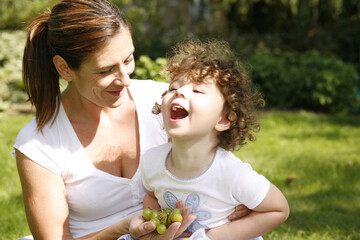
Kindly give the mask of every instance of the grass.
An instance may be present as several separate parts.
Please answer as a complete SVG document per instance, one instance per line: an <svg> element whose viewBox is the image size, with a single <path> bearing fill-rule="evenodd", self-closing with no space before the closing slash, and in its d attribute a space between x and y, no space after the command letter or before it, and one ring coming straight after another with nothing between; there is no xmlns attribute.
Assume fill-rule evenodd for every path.
<svg viewBox="0 0 360 240"><path fill-rule="evenodd" d="M293 113L273 112L261 114L262 128L255 142L248 145L236 153L242 160L251 163L256 170L269 178L273 183L279 187L287 198L290 205L291 213L287 222L263 238L266 239L360 239L360 148L360 117L345 117L316 114L302 111Z"/></svg>
<svg viewBox="0 0 360 240"><path fill-rule="evenodd" d="M16 162L12 155L12 147L18 132L32 117L31 115L17 115L9 116L0 112L0 190L0 207L1 211L0 218L0 240L6 240L17 239L22 236L29 235L30 233L27 226L21 191L21 186L16 167Z"/></svg>
<svg viewBox="0 0 360 240"><path fill-rule="evenodd" d="M253 166L253 168L267 177L282 191L287 198L291 209L290 217L283 225L263 237L266 240L297 239L323 240L360 239L360 117L323 115L303 111L293 112L284 112L273 111L260 113L261 131L257 135L257 140L236 151L236 155ZM18 131L31 119L32 115L14 115L10 116L3 114L0 117L0 207L2 211L0 215L0 239L14 239L29 234L23 207L20 185L15 162L11 154L14 141Z"/></svg>

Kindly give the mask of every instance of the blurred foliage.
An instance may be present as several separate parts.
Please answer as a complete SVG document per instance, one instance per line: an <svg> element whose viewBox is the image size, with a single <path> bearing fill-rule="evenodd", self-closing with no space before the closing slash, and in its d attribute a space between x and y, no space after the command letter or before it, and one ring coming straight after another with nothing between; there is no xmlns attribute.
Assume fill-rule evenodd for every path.
<svg viewBox="0 0 360 240"><path fill-rule="evenodd" d="M258 45L265 45L269 50L279 49L283 51L306 51L315 49L321 53L333 53L345 61L360 64L360 0L354 0L205 0L113 0L114 3L120 7L132 25L133 38L137 49L136 56L147 55L154 59L164 56L167 50L177 42L186 38L219 38L228 40L234 48L245 57L250 57L256 50ZM25 27L24 23L40 13L45 9L50 7L60 0L1 0L0 5L0 29L19 29Z"/></svg>
<svg viewBox="0 0 360 240"><path fill-rule="evenodd" d="M163 69L167 63L167 60L164 58L157 58L156 60L152 60L149 56L143 55L138 58L138 59L135 64L135 68L134 72L131 76L132 78L137 79L153 79L151 80L166 82L166 78Z"/></svg>
<svg viewBox="0 0 360 240"><path fill-rule="evenodd" d="M30 19L32 19L57 2L59 0L0 0L0 29L19 29L24 27L26 22Z"/></svg>
<svg viewBox="0 0 360 240"><path fill-rule="evenodd" d="M22 31L15 31L11 32L5 31L0 31L0 95L0 111L4 110L10 107L10 103L23 102L27 99L27 97L23 89L22 80L22 58L25 41L26 34Z"/></svg>
<svg viewBox="0 0 360 240"><path fill-rule="evenodd" d="M356 0L228 0L173 0L169 1L161 0L130 0L126 1L115 1L123 11L133 26L133 34L138 53L147 55L154 59L158 57L163 57L167 50L177 42L186 38L217 38L226 39L244 58L253 55L259 45L263 45L271 50L292 51L306 51L315 49L321 53L333 53L345 61L356 63L359 68L360 58L360 1Z"/></svg>
<svg viewBox="0 0 360 240"><path fill-rule="evenodd" d="M352 63L360 73L360 0L354 0L112 0L121 9L131 24L134 44L136 48L136 69L132 77L142 79L165 80L160 73L166 52L179 41L190 38L206 39L211 38L227 40L240 57L251 62L254 68L253 75L263 89L269 105L286 108L297 107L334 112L343 109L346 105L353 109L349 99L356 96L356 89L360 89L360 81L354 84L355 78L354 68L345 63ZM1 44L0 49L0 109L8 107L10 102L23 101L24 93L18 90L21 86L21 61L19 57L22 53L25 35L15 32L11 40L3 40L10 38L6 32L0 35ZM23 29L27 21L53 5L57 0L1 0L0 5L0 29ZM296 89L306 90L301 98ZM282 88L281 95L273 92ZM266 75L270 79L263 79ZM283 80L287 85L282 85Z"/></svg>
<svg viewBox="0 0 360 240"><path fill-rule="evenodd" d="M359 78L355 68L352 64L346 63L332 55L322 56L316 51L308 51L304 53L290 52L276 54L262 53L257 54L251 57L249 61L252 67L252 80L259 86L265 97L268 107L272 108L303 109L334 113L343 112L354 111L358 105L357 100L357 85Z"/></svg>

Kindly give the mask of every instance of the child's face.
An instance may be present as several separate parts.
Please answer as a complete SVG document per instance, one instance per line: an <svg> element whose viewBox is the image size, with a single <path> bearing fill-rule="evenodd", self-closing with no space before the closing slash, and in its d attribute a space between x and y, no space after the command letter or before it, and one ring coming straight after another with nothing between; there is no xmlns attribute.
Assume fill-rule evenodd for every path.
<svg viewBox="0 0 360 240"><path fill-rule="evenodd" d="M188 81L186 76L183 76L171 82L168 91L163 97L161 111L162 111L165 128L170 136L175 140L180 138L184 140L195 140L198 138L211 138L208 140L213 140L217 141L217 129L216 127L223 118L223 114L224 98L213 80L209 78L200 83Z"/></svg>

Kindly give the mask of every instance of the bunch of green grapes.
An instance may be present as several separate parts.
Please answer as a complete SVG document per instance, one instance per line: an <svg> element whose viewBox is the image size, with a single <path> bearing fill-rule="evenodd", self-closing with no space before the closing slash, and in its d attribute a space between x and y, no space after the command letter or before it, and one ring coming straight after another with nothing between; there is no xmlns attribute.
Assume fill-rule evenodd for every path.
<svg viewBox="0 0 360 240"><path fill-rule="evenodd" d="M172 223L177 222L182 222L183 218L182 213L180 209L176 208L173 210L169 208L164 209L159 211L157 210L152 210L148 208L143 209L143 217L144 217L146 221L150 221L154 223L155 224L157 233L162 234L164 234L167 229Z"/></svg>

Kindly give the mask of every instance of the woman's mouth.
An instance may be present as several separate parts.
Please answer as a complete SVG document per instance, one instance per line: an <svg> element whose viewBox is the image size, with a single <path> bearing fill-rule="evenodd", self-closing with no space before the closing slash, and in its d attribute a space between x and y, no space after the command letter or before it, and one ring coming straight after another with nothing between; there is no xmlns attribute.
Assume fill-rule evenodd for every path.
<svg viewBox="0 0 360 240"><path fill-rule="evenodd" d="M121 96L122 93L124 89L124 86L122 89L114 91L107 91L110 95L118 97Z"/></svg>
<svg viewBox="0 0 360 240"><path fill-rule="evenodd" d="M180 105L176 104L174 104L171 106L170 113L170 119L173 120L183 119L187 117L188 115L188 111Z"/></svg>

